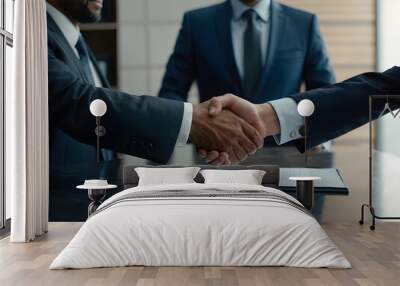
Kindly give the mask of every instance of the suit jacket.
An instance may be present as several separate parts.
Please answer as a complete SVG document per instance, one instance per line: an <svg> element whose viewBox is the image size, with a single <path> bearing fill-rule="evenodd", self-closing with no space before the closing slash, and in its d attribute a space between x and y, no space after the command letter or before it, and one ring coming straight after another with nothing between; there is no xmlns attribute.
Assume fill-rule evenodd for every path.
<svg viewBox="0 0 400 286"><path fill-rule="evenodd" d="M161 97L185 101L187 100L188 92L193 82L196 81L202 102L214 97L227 93L231 93L244 98L242 84L234 56L231 31L232 8L229 0L221 4L188 12L184 16L182 27L179 34L174 51L169 60L159 94ZM280 98L299 92L302 82L305 82L307 89L314 89L334 82L334 74L330 65L323 40L320 33L316 16L281 4L272 0L271 11L269 41L265 63L259 80L258 91L250 98L245 98L255 103L261 103Z"/></svg>
<svg viewBox="0 0 400 286"><path fill-rule="evenodd" d="M101 140L101 147L163 163L168 161L173 151L181 125L183 114L183 103L148 96L136 96L116 91L110 89L107 81L100 71L93 56L92 60L105 88L98 88L88 82L79 61L60 30L52 18L48 15L48 61L50 140L50 169L61 168L67 164L83 162L87 160L95 160L94 146L97 140L94 131L96 126L95 121L89 110L90 103L95 99L101 99L105 101L108 107L107 112L102 118L102 124L108 132Z"/></svg>
<svg viewBox="0 0 400 286"><path fill-rule="evenodd" d="M315 112L308 120L308 131L307 146L310 148L319 144L333 139L369 122L369 95L399 95L400 100L400 67L394 67L382 73L376 73L372 72L359 75L337 84L291 96L297 103L303 99L310 99L315 105ZM379 101L378 104L374 105L372 119L376 119L380 114L384 107L384 101ZM297 143L299 150L304 150L304 141L300 139ZM392 108L400 108L399 104L392 104Z"/></svg>

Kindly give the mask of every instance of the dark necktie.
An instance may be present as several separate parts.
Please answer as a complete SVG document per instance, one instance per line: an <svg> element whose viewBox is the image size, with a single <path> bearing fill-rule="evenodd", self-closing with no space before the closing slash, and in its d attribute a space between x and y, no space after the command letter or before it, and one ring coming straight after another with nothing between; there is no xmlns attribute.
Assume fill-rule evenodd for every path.
<svg viewBox="0 0 400 286"><path fill-rule="evenodd" d="M87 46L82 36L80 36L78 41L75 46L77 50L79 55L79 59L86 78L88 82L94 85L94 81L91 69L90 68L90 58Z"/></svg>
<svg viewBox="0 0 400 286"><path fill-rule="evenodd" d="M244 72L243 85L246 98L248 99L255 96L262 66L261 38L261 34L259 30L256 26L257 16L256 12L250 8L242 15L247 22L247 26L245 31L244 40Z"/></svg>

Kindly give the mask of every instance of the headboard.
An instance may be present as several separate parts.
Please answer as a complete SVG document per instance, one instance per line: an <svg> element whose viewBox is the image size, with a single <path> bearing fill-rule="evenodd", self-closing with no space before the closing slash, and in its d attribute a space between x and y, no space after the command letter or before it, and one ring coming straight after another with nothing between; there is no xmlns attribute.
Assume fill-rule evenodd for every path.
<svg viewBox="0 0 400 286"><path fill-rule="evenodd" d="M243 166L241 165L227 166L198 165L194 165L203 169L210 169L233 170L239 170L254 169L267 171L263 178L262 184L265 186L278 187L279 183L279 167L275 165L261 165ZM123 181L124 189L135 187L138 185L139 178L134 168L140 167L153 168L155 167L160 168L171 168L188 167L186 166L171 165L153 166L133 165L131 166L125 166L123 172ZM199 183L203 183L204 179L200 173L196 176L195 181Z"/></svg>

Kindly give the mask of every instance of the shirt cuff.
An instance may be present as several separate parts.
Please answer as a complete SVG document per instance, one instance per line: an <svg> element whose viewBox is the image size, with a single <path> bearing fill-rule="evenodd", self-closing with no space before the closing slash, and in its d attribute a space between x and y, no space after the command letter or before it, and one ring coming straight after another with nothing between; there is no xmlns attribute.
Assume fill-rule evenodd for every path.
<svg viewBox="0 0 400 286"><path fill-rule="evenodd" d="M290 98L283 98L269 102L274 109L277 115L280 125L281 133L274 136L275 142L279 145L301 138L300 130L303 125L304 119L298 114L296 101Z"/></svg>
<svg viewBox="0 0 400 286"><path fill-rule="evenodd" d="M192 121L193 107L191 103L186 103L185 101L184 105L184 109L181 126L177 139L175 147L181 147L186 145L189 138L189 136L191 128Z"/></svg>

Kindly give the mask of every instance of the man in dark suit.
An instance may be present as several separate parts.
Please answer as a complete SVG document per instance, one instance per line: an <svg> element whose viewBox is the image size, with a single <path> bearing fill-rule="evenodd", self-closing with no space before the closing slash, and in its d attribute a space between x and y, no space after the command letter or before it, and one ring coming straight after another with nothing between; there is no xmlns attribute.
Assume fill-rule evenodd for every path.
<svg viewBox="0 0 400 286"><path fill-rule="evenodd" d="M62 168L67 164L82 162L95 159L95 148L96 141L94 133L95 120L89 111L89 105L95 99L103 99L109 107L102 121L108 132L102 140L103 147L116 151L164 163L168 161L176 145L185 144L189 136L192 142L200 147L227 151L235 161L241 160L258 148L262 141L256 130L246 122L229 111L216 120L208 116L206 104L195 106L189 104L148 96L135 96L110 89L107 81L100 71L93 55L79 31L78 23L97 21L101 16L102 0L47 0L48 22L48 63L50 130L50 157L51 169ZM104 159L112 159L113 154L107 151L102 153Z"/></svg>
<svg viewBox="0 0 400 286"><path fill-rule="evenodd" d="M369 122L369 95L391 95L398 96L398 101L390 107L394 110L400 108L400 67L394 67L382 73L368 72L351 78L343 82L306 92L294 95L279 100L289 102L285 107L271 110L272 106L268 103L256 105L232 95L228 95L214 98L210 104L211 115L216 115L223 109L229 109L258 126L263 136L274 136L283 143L294 139L299 150L304 152L303 127L303 119L299 116L287 120L287 114L297 113L296 109L297 103L304 99L310 99L315 104L315 112L308 120L307 147L311 148L317 145L345 134ZM372 119L376 119L384 108L385 101L379 101L373 110ZM210 156L209 161L218 158L219 152L207 153L204 149L201 153L203 157ZM400 118L400 113L393 113Z"/></svg>
<svg viewBox="0 0 400 286"><path fill-rule="evenodd" d="M216 96L227 93L232 93L254 103L262 103L284 97L299 92L303 81L307 90L317 88L334 83L335 78L318 25L317 16L280 4L275 0L228 0L224 3L188 12L184 16L183 23L173 52L168 63L159 96L166 98L186 101L188 97L188 92L193 82L197 82L201 102Z"/></svg>

